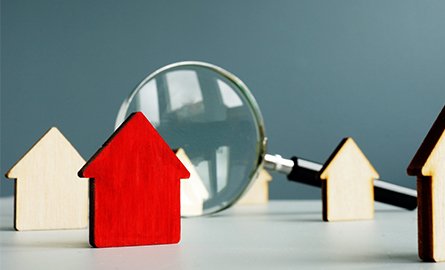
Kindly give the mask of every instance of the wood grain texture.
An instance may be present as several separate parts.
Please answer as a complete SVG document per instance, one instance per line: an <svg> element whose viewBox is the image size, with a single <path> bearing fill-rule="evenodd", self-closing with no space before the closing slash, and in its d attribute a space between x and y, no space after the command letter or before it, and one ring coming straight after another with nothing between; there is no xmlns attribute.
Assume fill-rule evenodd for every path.
<svg viewBox="0 0 445 270"><path fill-rule="evenodd" d="M374 192L373 181L379 177L377 172L357 145L352 138L344 138L331 155L320 172L320 178L322 182L323 214L323 220L328 221L359 220L368 219L372 219L374 215Z"/></svg>
<svg viewBox="0 0 445 270"><path fill-rule="evenodd" d="M27 230L79 229L88 226L88 184L77 176L77 171L86 162L57 128L53 127L47 131L11 169L6 174L6 178L15 179L15 198L14 225L15 229L20 231Z"/></svg>
<svg viewBox="0 0 445 270"><path fill-rule="evenodd" d="M407 169L408 175L417 176L418 208L418 240L419 256L422 260L429 261L445 261L445 107L444 107L425 138L412 160Z"/></svg>
<svg viewBox="0 0 445 270"><path fill-rule="evenodd" d="M189 173L167 144L142 113L138 112L129 116L79 172L79 176L90 178L90 244L94 247L111 247L178 243L180 239L180 179L189 178Z"/></svg>
<svg viewBox="0 0 445 270"><path fill-rule="evenodd" d="M272 177L266 170L262 168L259 172L255 180L254 179L252 185L249 189L241 198L237 203L241 205L263 204L268 203L269 199L269 182L272 181Z"/></svg>
<svg viewBox="0 0 445 270"><path fill-rule="evenodd" d="M205 200L209 198L209 194L207 189L203 183L199 175L194 166L182 148L175 151L177 157L184 165L190 173L190 176L187 181L181 181L180 187L181 189L181 216L187 217L188 216L198 216L203 214L203 204Z"/></svg>

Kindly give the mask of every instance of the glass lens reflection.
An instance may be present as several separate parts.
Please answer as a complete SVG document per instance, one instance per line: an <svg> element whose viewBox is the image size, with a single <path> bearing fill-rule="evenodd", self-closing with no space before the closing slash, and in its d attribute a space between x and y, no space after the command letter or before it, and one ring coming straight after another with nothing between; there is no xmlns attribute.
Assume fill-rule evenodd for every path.
<svg viewBox="0 0 445 270"><path fill-rule="evenodd" d="M217 211L229 206L242 194L256 171L263 142L262 127L257 118L259 113L248 97L248 90L241 87L228 77L223 74L204 66L194 65L181 65L160 72L140 86L130 101L126 116L135 111L142 111L172 148L183 148L195 167L209 195L204 204L204 213L209 213Z"/></svg>

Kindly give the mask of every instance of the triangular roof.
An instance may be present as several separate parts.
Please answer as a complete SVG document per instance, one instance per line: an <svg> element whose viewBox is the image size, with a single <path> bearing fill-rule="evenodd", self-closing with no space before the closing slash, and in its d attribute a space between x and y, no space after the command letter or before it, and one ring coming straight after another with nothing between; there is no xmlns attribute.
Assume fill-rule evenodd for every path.
<svg viewBox="0 0 445 270"><path fill-rule="evenodd" d="M56 140L58 144L63 144L66 148L71 150L76 156L83 161L83 159L76 149L66 138L60 131L57 127L52 127L46 131L38 141L34 143L34 144L8 171L5 175L7 178L14 179L18 177L17 173L20 173L20 167L27 159L42 155L43 157L49 154L45 151L46 152L41 152L45 144L52 143Z"/></svg>
<svg viewBox="0 0 445 270"><path fill-rule="evenodd" d="M167 169L173 167L178 174L178 179L185 179L189 177L189 172L177 157L173 151L147 119L142 112L135 112L130 115L119 127L103 145L88 161L80 170L78 174L81 177L94 178L94 171L95 167L100 167L107 164L100 164L106 158L107 152L107 148L111 147L113 144L122 139L127 132L135 133L137 135L133 138L142 143L146 143L154 141L160 146L159 149L163 152L162 155L165 160L159 166L159 170ZM127 158L123 154L122 159Z"/></svg>
<svg viewBox="0 0 445 270"><path fill-rule="evenodd" d="M345 146L350 145L355 147L357 151L356 151L361 157L364 163L365 162L366 162L371 171L369 172L373 175L374 179L379 177L378 173L369 161L355 142L351 137L347 137L342 139L342 140L336 148L332 153L328 159L324 164L322 168L319 173L319 174L322 179L326 179L325 174L335 163L336 158L341 155L341 151Z"/></svg>
<svg viewBox="0 0 445 270"><path fill-rule="evenodd" d="M445 105L442 110L433 124L427 135L423 141L409 165L407 169L408 174L413 176L421 174L422 167L424 166L434 148L438 142L440 138L445 131Z"/></svg>
<svg viewBox="0 0 445 270"><path fill-rule="evenodd" d="M258 175L256 179L267 183L267 182L271 182L273 178L272 177L266 169L263 168L259 170Z"/></svg>

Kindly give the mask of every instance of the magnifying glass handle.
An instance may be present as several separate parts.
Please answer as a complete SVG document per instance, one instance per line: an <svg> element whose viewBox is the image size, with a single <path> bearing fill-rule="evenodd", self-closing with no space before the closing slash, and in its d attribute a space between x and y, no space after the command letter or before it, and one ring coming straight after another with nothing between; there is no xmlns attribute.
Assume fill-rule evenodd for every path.
<svg viewBox="0 0 445 270"><path fill-rule="evenodd" d="M290 159L285 159L278 155L266 155L264 165L266 169L271 169L283 173L287 175L288 180L305 184L317 187L321 187L322 183L319 177L319 171L323 168L321 164L305 160L297 157L293 157ZM374 197L375 201L384 203L410 210L414 210L417 206L417 191L379 180L374 180Z"/></svg>

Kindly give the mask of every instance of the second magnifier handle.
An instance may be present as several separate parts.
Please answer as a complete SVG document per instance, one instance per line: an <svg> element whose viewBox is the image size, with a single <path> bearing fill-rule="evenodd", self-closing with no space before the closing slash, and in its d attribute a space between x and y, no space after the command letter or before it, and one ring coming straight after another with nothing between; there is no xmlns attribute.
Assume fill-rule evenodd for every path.
<svg viewBox="0 0 445 270"><path fill-rule="evenodd" d="M266 155L265 160L265 167L271 169L287 174L288 180L301 183L317 187L321 187L322 183L319 177L319 172L323 165L296 157L292 157L290 160L284 159L279 156ZM414 210L417 206L417 195L416 191L379 180L374 180L374 199L376 201L410 210Z"/></svg>

